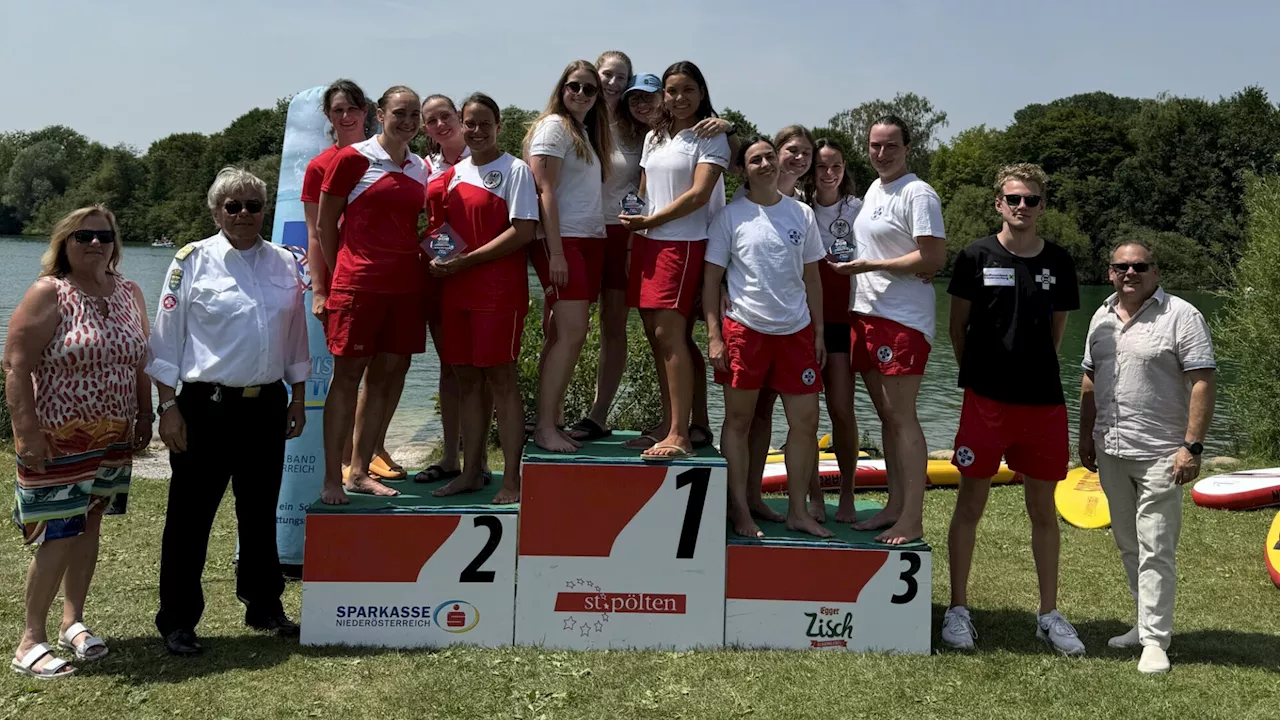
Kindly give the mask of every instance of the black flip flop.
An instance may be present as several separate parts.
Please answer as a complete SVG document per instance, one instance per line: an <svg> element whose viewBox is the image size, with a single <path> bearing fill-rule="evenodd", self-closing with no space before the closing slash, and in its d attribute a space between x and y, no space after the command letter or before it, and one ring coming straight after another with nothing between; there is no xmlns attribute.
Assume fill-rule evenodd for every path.
<svg viewBox="0 0 1280 720"><path fill-rule="evenodd" d="M689 429L690 441L693 449L696 450L709 447L714 443L714 436L709 429L704 426L697 424L690 424ZM706 438L702 440L696 440L693 438L695 431L699 432Z"/></svg>
<svg viewBox="0 0 1280 720"><path fill-rule="evenodd" d="M567 430L571 437L580 442L588 442L608 437L612 435L612 430L604 428L588 417L584 417L577 422ZM576 432L585 434L581 437L573 435Z"/></svg>
<svg viewBox="0 0 1280 720"><path fill-rule="evenodd" d="M414 475L413 482L424 484L453 479L461 475L461 470L446 470L438 465L431 465L426 469Z"/></svg>

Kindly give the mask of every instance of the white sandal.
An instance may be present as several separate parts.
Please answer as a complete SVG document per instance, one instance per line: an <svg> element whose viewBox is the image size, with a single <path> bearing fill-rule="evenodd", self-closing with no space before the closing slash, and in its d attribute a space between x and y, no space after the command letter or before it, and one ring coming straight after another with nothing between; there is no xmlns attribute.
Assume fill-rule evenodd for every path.
<svg viewBox="0 0 1280 720"><path fill-rule="evenodd" d="M96 661L106 656L109 651L104 641L96 635L82 623L76 622L60 635L58 642L59 647L73 651L76 659L82 661ZM78 644L74 644L74 639L82 633L87 634L86 639ZM102 648L95 652L94 648Z"/></svg>
<svg viewBox="0 0 1280 720"><path fill-rule="evenodd" d="M73 675L78 670L66 661L55 657L38 670L35 666L42 658L52 655L52 650L48 644L40 643L31 648L23 657L21 661L15 659L11 660L11 669L17 674L23 675L40 680L51 680Z"/></svg>

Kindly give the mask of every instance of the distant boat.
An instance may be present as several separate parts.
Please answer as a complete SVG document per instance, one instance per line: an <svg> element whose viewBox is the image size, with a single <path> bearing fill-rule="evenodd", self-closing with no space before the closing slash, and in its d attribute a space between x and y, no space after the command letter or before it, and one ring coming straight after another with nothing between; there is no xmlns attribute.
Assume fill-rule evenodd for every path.
<svg viewBox="0 0 1280 720"><path fill-rule="evenodd" d="M152 247L163 248L172 248L176 247L175 243L171 240L166 237L161 239L155 240L151 245Z"/></svg>

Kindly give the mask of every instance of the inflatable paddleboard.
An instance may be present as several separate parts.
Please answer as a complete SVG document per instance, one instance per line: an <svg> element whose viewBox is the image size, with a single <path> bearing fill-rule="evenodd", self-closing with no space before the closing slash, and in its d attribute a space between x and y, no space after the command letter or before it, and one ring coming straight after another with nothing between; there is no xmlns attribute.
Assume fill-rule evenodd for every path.
<svg viewBox="0 0 1280 720"><path fill-rule="evenodd" d="M886 463L884 459L859 459L855 473L855 489L883 489L887 487ZM954 486L959 484L960 472L948 461L932 460L928 462L926 484L930 486ZM787 475L785 465L780 459L765 465L762 483L762 492L779 493L787 491ZM839 490L840 468L833 454L821 453L819 457L819 482L823 490ZM1003 464L996 477L992 479L993 484L1004 484L1021 481L1021 477Z"/></svg>
<svg viewBox="0 0 1280 720"><path fill-rule="evenodd" d="M1280 468L1270 468L1235 472L1205 478L1194 484L1191 494L1194 502L1201 507L1216 509L1245 510L1276 505L1280 505Z"/></svg>
<svg viewBox="0 0 1280 720"><path fill-rule="evenodd" d="M1057 484L1055 491L1055 502L1058 512L1065 521L1076 527L1086 529L1096 529L1105 528L1110 525L1110 516L1108 502L1100 484L1098 474L1081 467L1069 471L1066 478Z"/></svg>
<svg viewBox="0 0 1280 720"><path fill-rule="evenodd" d="M1277 513L1271 524L1266 540L1264 551L1266 565L1271 578L1276 585L1280 588L1280 513Z"/></svg>

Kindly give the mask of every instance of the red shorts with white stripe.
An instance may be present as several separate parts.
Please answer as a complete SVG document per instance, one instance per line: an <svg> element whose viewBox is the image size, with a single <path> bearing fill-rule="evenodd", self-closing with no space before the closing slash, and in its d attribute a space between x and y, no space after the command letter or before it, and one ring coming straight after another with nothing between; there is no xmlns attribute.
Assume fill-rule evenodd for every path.
<svg viewBox="0 0 1280 720"><path fill-rule="evenodd" d="M604 242L604 265L601 285L603 290L620 290L626 292L628 285L628 242L631 234L623 225L606 225L606 238Z"/></svg>
<svg viewBox="0 0 1280 720"><path fill-rule="evenodd" d="M851 332L850 364L854 372L876 371L883 375L902 376L923 375L931 349L929 341L922 332L885 318L854 313L850 324Z"/></svg>
<svg viewBox="0 0 1280 720"><path fill-rule="evenodd" d="M530 252L532 262L547 299L553 303L559 300L584 300L593 302L599 297L605 259L605 238L576 238L564 237L561 241L563 253L568 267L568 285L557 287L551 283L549 268L550 251L545 239L536 240Z"/></svg>
<svg viewBox="0 0 1280 720"><path fill-rule="evenodd" d="M758 332L726 316L722 322L722 331L729 363L729 372L715 371L715 382L740 390L757 390L766 387L782 394L798 395L822 392L821 367L817 364L814 334L812 324L791 335L769 335Z"/></svg>
<svg viewBox="0 0 1280 720"><path fill-rule="evenodd" d="M525 311L470 310L445 307L441 313L440 359L445 363L478 367L492 367L515 362L519 358Z"/></svg>
<svg viewBox="0 0 1280 720"><path fill-rule="evenodd" d="M628 305L642 310L665 309L677 310L688 317L701 290L702 270L706 240L674 241L649 239L637 234L633 236L628 291Z"/></svg>
<svg viewBox="0 0 1280 720"><path fill-rule="evenodd" d="M1003 456L1010 469L1032 479L1056 482L1065 479L1069 460L1067 411L1064 405L1021 405L989 399L966 388L959 428L955 440L952 462L964 476L986 480L996 474Z"/></svg>

